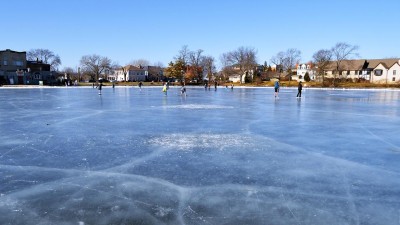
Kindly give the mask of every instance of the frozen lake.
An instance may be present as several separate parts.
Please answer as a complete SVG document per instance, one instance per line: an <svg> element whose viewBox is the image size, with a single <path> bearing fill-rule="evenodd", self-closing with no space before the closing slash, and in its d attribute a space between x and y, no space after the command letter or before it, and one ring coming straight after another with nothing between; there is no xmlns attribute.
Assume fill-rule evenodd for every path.
<svg viewBox="0 0 400 225"><path fill-rule="evenodd" d="M232 91L221 87L217 91L188 87L188 97L180 97L178 88L171 88L167 96L163 96L160 88L115 88L105 87L101 96L93 88L0 88L0 224L138 224L203 225L240 224L256 225L277 224L333 224L400 225L400 92L391 90L303 90L303 99L296 99L297 89L282 89L276 101L271 88L236 88Z"/></svg>

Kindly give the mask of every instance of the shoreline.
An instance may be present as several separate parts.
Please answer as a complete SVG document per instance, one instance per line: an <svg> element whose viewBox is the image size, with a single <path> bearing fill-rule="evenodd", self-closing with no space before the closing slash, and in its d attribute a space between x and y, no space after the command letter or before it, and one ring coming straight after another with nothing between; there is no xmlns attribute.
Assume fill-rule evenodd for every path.
<svg viewBox="0 0 400 225"><path fill-rule="evenodd" d="M359 90L366 91L364 90L379 91L400 91L400 88L390 87L313 87L315 86L305 87L303 85L303 90L311 89L314 90ZM57 88L62 89L86 88L91 89L98 89L88 85L74 86L50 86L42 85L44 86L38 85L4 85L0 86L0 90L3 89L53 89ZM250 86L234 86L234 89L273 89L273 86ZM119 85L114 88L130 88L139 89L139 87L134 85L135 86L123 85L125 86ZM153 85L149 86L143 86L142 89L153 88L162 88L162 85ZM185 86L189 89L195 88L196 89L204 89L203 86L190 85ZM281 86L280 89L296 89L297 91L297 86ZM178 89L182 86L176 85L174 86L170 86L171 89ZM217 88L223 90L227 89L231 90L230 87L226 88L224 86L220 86ZM102 87L108 89L113 87L110 85L105 85ZM214 87L211 88L213 91Z"/></svg>
<svg viewBox="0 0 400 225"><path fill-rule="evenodd" d="M344 82L340 82L335 85L324 85L320 82L311 81L309 82L303 82L303 88L324 89L355 89L353 90L362 89L400 89L400 82L392 84L376 83L362 83ZM274 81L264 81L260 83L255 82L253 83L236 83L228 82L226 83L221 81L217 88L221 89L225 89L227 85L229 89L233 83L234 88L270 88L274 87ZM17 84L11 85L7 84L0 87L1 88L66 88L77 87L81 88L85 87L89 88L93 88L93 83L83 82L79 82L77 86L71 85L72 86L58 85L51 86L49 85L38 85ZM115 85L115 88L128 87L134 87L138 88L138 82L103 82L103 87L108 88ZM298 81L280 81L280 88L298 88ZM163 86L163 82L143 82L143 88L159 88ZM195 84L187 83L186 86L188 88L204 88L204 84ZM169 84L171 88L176 87L181 87L181 83L173 82ZM212 90L215 85L211 85Z"/></svg>

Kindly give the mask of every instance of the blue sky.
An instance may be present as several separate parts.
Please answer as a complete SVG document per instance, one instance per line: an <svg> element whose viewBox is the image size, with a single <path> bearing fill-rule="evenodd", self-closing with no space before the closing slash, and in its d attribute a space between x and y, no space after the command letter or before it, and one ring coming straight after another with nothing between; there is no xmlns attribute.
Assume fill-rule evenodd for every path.
<svg viewBox="0 0 400 225"><path fill-rule="evenodd" d="M205 55L212 55L218 62L221 54L234 50L242 46L255 48L258 52L257 56L259 63L267 62L280 51L284 51L290 48L298 48L302 53L302 62L309 61L317 50L330 48L338 42L345 42L359 46L360 58L375 58L400 57L400 0L375 1L371 0L338 0L326 1L320 0L298 1L282 0L278 1L258 0L219 1L215 0L172 0L168 1L158 0L41 0L27 1L2 1L1 6L0 19L2 26L0 37L0 50L8 49L23 51L39 48L49 49L61 57L63 67L77 67L82 56L93 54L105 56L122 65L136 59L147 59L152 63L161 62L166 66L185 44L192 50L203 49Z"/></svg>

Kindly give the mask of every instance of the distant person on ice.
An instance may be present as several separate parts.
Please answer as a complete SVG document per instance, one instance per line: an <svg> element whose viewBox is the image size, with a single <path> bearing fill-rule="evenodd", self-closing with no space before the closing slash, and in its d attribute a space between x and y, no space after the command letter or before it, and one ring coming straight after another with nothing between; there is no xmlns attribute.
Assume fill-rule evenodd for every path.
<svg viewBox="0 0 400 225"><path fill-rule="evenodd" d="M138 85L141 90L142 86L142 84L141 80L138 84Z"/></svg>
<svg viewBox="0 0 400 225"><path fill-rule="evenodd" d="M297 98L301 98L302 86L302 82L300 81L298 85L298 91Z"/></svg>
<svg viewBox="0 0 400 225"><path fill-rule="evenodd" d="M99 92L99 95L101 95L102 87L103 86L102 83L100 83L97 88L98 88Z"/></svg>
<svg viewBox="0 0 400 225"><path fill-rule="evenodd" d="M182 84L181 91L181 95L186 97L186 88L184 84Z"/></svg>
<svg viewBox="0 0 400 225"><path fill-rule="evenodd" d="M275 98L279 98L278 93L279 95L279 87L280 89L279 78L276 82L275 80L274 90L275 88Z"/></svg>
<svg viewBox="0 0 400 225"><path fill-rule="evenodd" d="M167 94L168 88L166 83L164 83L162 91L166 96Z"/></svg>

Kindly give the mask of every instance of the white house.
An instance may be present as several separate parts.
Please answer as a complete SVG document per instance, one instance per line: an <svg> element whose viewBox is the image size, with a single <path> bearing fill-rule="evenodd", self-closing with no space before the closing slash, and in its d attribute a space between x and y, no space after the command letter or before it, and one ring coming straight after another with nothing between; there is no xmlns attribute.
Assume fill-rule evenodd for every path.
<svg viewBox="0 0 400 225"><path fill-rule="evenodd" d="M232 75L231 73L228 77L228 80L234 82L238 82L245 83L247 77L252 80L254 77L254 71L253 69L246 71L242 74L241 73L240 68L237 66L233 66L231 67Z"/></svg>
<svg viewBox="0 0 400 225"><path fill-rule="evenodd" d="M293 75L291 76L292 80L301 81L305 82L304 81L304 76L305 76L307 72L311 80L315 80L316 76L316 72L312 63L310 62L306 64L300 64L296 65L296 75Z"/></svg>
<svg viewBox="0 0 400 225"><path fill-rule="evenodd" d="M371 78L371 82L374 83L399 83L400 79L400 60L390 65L388 65L383 62L379 63L373 70L373 72Z"/></svg>
<svg viewBox="0 0 400 225"><path fill-rule="evenodd" d="M232 74L231 76L230 74L228 80L235 83L240 83L241 81L241 77L242 79L242 84L245 80L245 75L236 74Z"/></svg>
<svg viewBox="0 0 400 225"><path fill-rule="evenodd" d="M108 76L108 79L112 81L146 81L147 79L148 73L145 69L138 67L130 65L128 65L120 69L115 70L114 73Z"/></svg>
<svg viewBox="0 0 400 225"><path fill-rule="evenodd" d="M333 78L360 79L364 79L369 81L372 83L400 83L400 58L392 58L390 59L381 59L343 60L340 64L339 72L337 71L336 62L332 61L325 70L325 74L327 78Z"/></svg>

